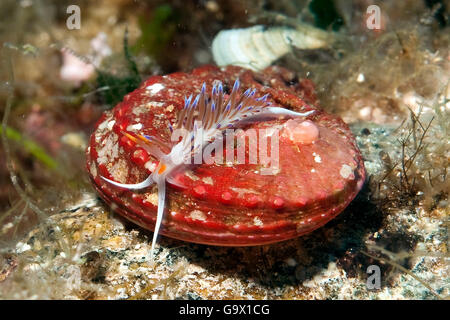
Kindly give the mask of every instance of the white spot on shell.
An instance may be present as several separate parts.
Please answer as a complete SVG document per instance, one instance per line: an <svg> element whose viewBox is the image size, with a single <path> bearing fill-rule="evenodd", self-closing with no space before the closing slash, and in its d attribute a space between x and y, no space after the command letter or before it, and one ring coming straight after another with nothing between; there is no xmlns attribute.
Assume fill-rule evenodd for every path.
<svg viewBox="0 0 450 320"><path fill-rule="evenodd" d="M90 166L90 171L91 175L95 178L97 177L97 169L94 162L92 162Z"/></svg>
<svg viewBox="0 0 450 320"><path fill-rule="evenodd" d="M106 120L104 121L98 126L98 130L104 130L106 127L107 129L108 123L110 121Z"/></svg>
<svg viewBox="0 0 450 320"><path fill-rule="evenodd" d="M256 191L251 189L242 188L238 188L232 187L230 189L238 194L238 198L240 198L244 197L244 194L260 194Z"/></svg>
<svg viewBox="0 0 450 320"><path fill-rule="evenodd" d="M213 185L213 179L210 177L205 177L201 179L203 180L202 181L206 184Z"/></svg>
<svg viewBox="0 0 450 320"><path fill-rule="evenodd" d="M159 92L160 91L165 88L164 85L163 85L159 83L156 83L152 85L146 87L147 90L150 91L151 94L155 94Z"/></svg>
<svg viewBox="0 0 450 320"><path fill-rule="evenodd" d="M319 155L314 152L313 154L314 158L314 161L318 163L321 163L321 159L320 155Z"/></svg>
<svg viewBox="0 0 450 320"><path fill-rule="evenodd" d="M111 121L112 117L110 114L98 127L95 133L95 140L98 144L100 142L105 135L106 132L105 132L108 127L108 123Z"/></svg>
<svg viewBox="0 0 450 320"><path fill-rule="evenodd" d="M340 175L345 179L352 179L354 178L353 171L350 165L345 164L341 167L340 171Z"/></svg>
<svg viewBox="0 0 450 320"><path fill-rule="evenodd" d="M258 226L262 226L263 224L261 220L257 217L254 217L253 221L254 225Z"/></svg>
<svg viewBox="0 0 450 320"><path fill-rule="evenodd" d="M111 133L103 142L102 140L102 147L98 148L97 153L98 151L98 160L97 160L99 164L106 164L111 162L118 157L118 153L119 147L117 142L118 138L118 137L115 133Z"/></svg>
<svg viewBox="0 0 450 320"><path fill-rule="evenodd" d="M152 101L154 102L151 102L147 105L150 107L160 107L164 105L164 103L162 102Z"/></svg>
<svg viewBox="0 0 450 320"><path fill-rule="evenodd" d="M143 127L142 123L136 123L138 124L129 125L127 128L128 131L134 131L132 130L138 131L142 129Z"/></svg>
<svg viewBox="0 0 450 320"><path fill-rule="evenodd" d="M110 121L109 121L107 125L108 129L111 130L112 130L114 125L116 121L114 120Z"/></svg>
<svg viewBox="0 0 450 320"><path fill-rule="evenodd" d="M154 193L152 193L146 196L145 201L150 203L154 205L155 206L159 205L158 204L158 196L156 192Z"/></svg>
<svg viewBox="0 0 450 320"><path fill-rule="evenodd" d="M151 161L147 161L144 166L147 169L152 172L156 169L157 165L156 163Z"/></svg>
<svg viewBox="0 0 450 320"><path fill-rule="evenodd" d="M186 176L192 180L195 181L199 180L199 179L191 170L187 170L185 173L185 177Z"/></svg>
<svg viewBox="0 0 450 320"><path fill-rule="evenodd" d="M206 220L206 216L202 211L198 210L194 210L190 212L190 218L194 220L199 220L204 221Z"/></svg>
<svg viewBox="0 0 450 320"><path fill-rule="evenodd" d="M121 183L125 183L129 173L129 169L127 164L125 160L121 159L119 159L109 168L108 169L114 180Z"/></svg>

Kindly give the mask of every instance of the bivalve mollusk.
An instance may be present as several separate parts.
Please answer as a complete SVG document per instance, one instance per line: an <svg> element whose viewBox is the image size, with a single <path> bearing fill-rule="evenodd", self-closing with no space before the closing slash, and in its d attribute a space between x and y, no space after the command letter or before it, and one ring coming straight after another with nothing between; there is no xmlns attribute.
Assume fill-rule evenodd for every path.
<svg viewBox="0 0 450 320"><path fill-rule="evenodd" d="M362 187L365 177L363 161L352 134L347 126L340 118L326 113L314 105L317 101L308 81L286 82L287 69L272 67L258 73L238 67L219 68L205 65L188 73L176 73L163 76L152 76L113 109L104 113L91 137L87 153L87 167L92 183L100 195L114 210L142 227L152 230L166 236L197 243L226 246L244 246L266 244L293 238L315 230L337 216L352 200ZM219 161L208 161L200 158L200 162L181 164L181 158L188 160L196 155L190 152L211 149L214 144L214 149L208 153L214 159L219 158L219 151L232 156ZM220 129L222 125L236 132L236 139L229 145L219 139L221 135L228 137L224 129L212 140L209 129ZM198 146L186 147L187 142L196 140L196 134L201 132L207 136ZM269 161L259 161L263 152L269 155ZM268 144L251 144L268 137ZM172 138L177 129L183 130L176 140ZM239 153L244 154L243 161L239 161ZM277 149L269 148L278 142Z"/></svg>

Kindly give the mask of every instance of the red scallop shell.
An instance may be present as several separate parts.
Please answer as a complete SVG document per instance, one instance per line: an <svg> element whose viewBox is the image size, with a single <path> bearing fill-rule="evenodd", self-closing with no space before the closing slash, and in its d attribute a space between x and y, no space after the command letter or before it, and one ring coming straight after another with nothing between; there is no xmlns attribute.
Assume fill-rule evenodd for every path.
<svg viewBox="0 0 450 320"><path fill-rule="evenodd" d="M354 138L347 125L339 118L319 110L306 118L319 127L319 139L312 144L297 145L288 139L281 137L279 145L280 168L275 175L260 175L257 164L218 165L213 163L193 166L186 171L178 173L177 179L187 185L186 190L167 185L166 208L160 233L166 236L191 242L215 245L245 246L272 243L296 237L313 231L337 216L352 200L362 187L365 177L364 164ZM145 81L140 88L129 94L113 110L104 113L91 137L87 154L87 167L93 184L103 199L116 211L135 223L147 229L153 230L156 219L157 201L156 185L143 190L126 190L114 186L101 179L100 175L122 183L136 183L148 177L152 157L120 133L124 131L137 132L170 140L169 121L174 124L178 112L184 105L184 97L198 93L204 81L210 91L213 81L218 79L230 88L238 77L242 88L256 87L259 95L270 93L270 100L274 105L301 112L310 110L316 101L310 81L292 82L288 71L280 68L268 68L262 74L236 67L219 68L206 66L187 73L176 73L165 76L154 76ZM250 128L265 128L282 124L288 120L277 120L252 124Z"/></svg>

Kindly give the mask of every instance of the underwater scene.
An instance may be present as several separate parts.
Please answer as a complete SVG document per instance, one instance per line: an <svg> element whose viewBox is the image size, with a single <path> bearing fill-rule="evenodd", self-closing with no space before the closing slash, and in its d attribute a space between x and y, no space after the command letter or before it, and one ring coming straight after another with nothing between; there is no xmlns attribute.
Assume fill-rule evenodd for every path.
<svg viewBox="0 0 450 320"><path fill-rule="evenodd" d="M443 0L146 0L1 0L0 13L0 300L448 300L450 287L449 244L450 78L450 2ZM187 306L179 314L190 314Z"/></svg>

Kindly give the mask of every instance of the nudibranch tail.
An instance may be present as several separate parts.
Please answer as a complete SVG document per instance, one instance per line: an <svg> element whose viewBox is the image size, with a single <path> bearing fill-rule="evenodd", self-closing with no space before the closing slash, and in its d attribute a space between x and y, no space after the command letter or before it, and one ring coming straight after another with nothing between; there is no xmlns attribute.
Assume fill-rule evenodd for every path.
<svg viewBox="0 0 450 320"><path fill-rule="evenodd" d="M297 112L283 108L277 107L269 107L271 106L265 108L260 112L251 116L251 117L244 118L241 120L236 122L234 125L235 126L247 124L254 122L266 121L272 119L277 119L285 117L289 117L293 118L298 117L305 117L310 115L316 112L316 110L312 110L304 112Z"/></svg>
<svg viewBox="0 0 450 320"><path fill-rule="evenodd" d="M248 121L261 121L267 118L294 117L306 117L315 111L300 113L277 107L272 107L268 99L268 94L257 98L256 89L249 88L241 94L239 93L240 83L238 79L234 83L232 90L229 94L225 93L222 82L215 83L212 87L210 96L206 91L206 83L203 84L199 94L194 99L192 94L184 99L185 103L184 108L179 112L176 122L173 126L169 124L169 128L172 133L177 129L182 129L181 140L174 145L166 143L154 137L138 134L134 136L126 132L122 133L160 161L157 167L143 182L132 184L122 184L103 177L101 178L116 186L132 190L146 188L156 182L158 190L158 206L150 257L152 261L157 238L162 222L165 207L166 189L166 181L176 183L172 176L176 168L180 168L180 164L175 163L173 159L189 160L198 152L214 140L218 132L222 133L226 129ZM197 136L201 136L201 142L192 144Z"/></svg>
<svg viewBox="0 0 450 320"><path fill-rule="evenodd" d="M166 189L165 179L161 179L157 184L158 192L158 200L157 217L154 230L151 248L150 255L150 259L153 260L156 243L162 221L163 216L165 207L165 203Z"/></svg>

